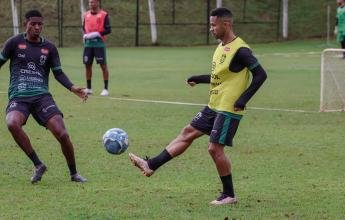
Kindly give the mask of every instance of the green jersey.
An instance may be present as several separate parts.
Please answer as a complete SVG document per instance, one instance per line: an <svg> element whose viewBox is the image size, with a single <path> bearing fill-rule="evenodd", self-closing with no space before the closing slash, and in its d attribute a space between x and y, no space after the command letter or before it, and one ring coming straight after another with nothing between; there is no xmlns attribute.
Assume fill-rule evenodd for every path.
<svg viewBox="0 0 345 220"><path fill-rule="evenodd" d="M9 100L10 100L16 97L27 97L45 94L49 94L48 85L49 74L50 70L56 70L61 69L60 61L57 49L52 43L42 38L40 43L34 43L27 41L25 34L19 34L12 37L5 43L3 50L0 53L0 60L4 62L10 59L10 80L8 94Z"/></svg>
<svg viewBox="0 0 345 220"><path fill-rule="evenodd" d="M337 40L340 42L344 40L345 40L345 7L338 7L337 10L336 19L337 17L337 27L338 29Z"/></svg>

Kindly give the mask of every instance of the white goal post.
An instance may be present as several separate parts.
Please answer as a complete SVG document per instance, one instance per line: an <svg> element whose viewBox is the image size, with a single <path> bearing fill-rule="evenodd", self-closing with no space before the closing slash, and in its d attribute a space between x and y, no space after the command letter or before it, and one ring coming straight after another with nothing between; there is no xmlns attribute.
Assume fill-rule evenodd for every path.
<svg viewBox="0 0 345 220"><path fill-rule="evenodd" d="M334 49L330 48L323 51L321 57L321 69L320 92L320 112L345 111L345 57L345 49Z"/></svg>
<svg viewBox="0 0 345 220"><path fill-rule="evenodd" d="M16 0L11 0L11 8L12 14L13 30L13 34L15 35L19 34L19 27L18 16L16 4Z"/></svg>

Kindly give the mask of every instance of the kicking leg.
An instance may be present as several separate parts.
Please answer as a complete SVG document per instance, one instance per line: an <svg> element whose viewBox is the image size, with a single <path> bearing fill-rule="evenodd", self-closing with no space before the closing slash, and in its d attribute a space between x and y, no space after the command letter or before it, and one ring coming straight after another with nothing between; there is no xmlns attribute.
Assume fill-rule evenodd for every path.
<svg viewBox="0 0 345 220"><path fill-rule="evenodd" d="M138 167L143 173L145 175L149 177L153 174L155 170L173 158L183 153L192 143L196 139L204 134L190 125L188 125L182 129L181 133L166 147L160 154L153 158L148 160L147 161L131 153L130 152L129 156L134 165Z"/></svg>

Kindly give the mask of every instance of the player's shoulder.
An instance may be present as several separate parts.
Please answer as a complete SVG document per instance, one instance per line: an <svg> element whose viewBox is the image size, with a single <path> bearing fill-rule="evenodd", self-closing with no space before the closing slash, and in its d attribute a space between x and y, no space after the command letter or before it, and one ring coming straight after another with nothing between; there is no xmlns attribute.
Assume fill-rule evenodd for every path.
<svg viewBox="0 0 345 220"><path fill-rule="evenodd" d="M48 39L43 37L42 38L42 42L41 46L44 47L51 49L56 49L56 47L54 43Z"/></svg>
<svg viewBox="0 0 345 220"><path fill-rule="evenodd" d="M237 58L243 60L250 58L256 57L253 54L252 50L250 48L246 47L240 47L237 51L235 55L236 57Z"/></svg>
<svg viewBox="0 0 345 220"><path fill-rule="evenodd" d="M14 49L14 48L18 46L18 48L25 47L26 47L25 44L25 38L24 34L18 34L13 36L12 36L5 41L4 46L9 49L10 48Z"/></svg>
<svg viewBox="0 0 345 220"><path fill-rule="evenodd" d="M108 12L106 10L102 9L98 12L104 15L108 15Z"/></svg>
<svg viewBox="0 0 345 220"><path fill-rule="evenodd" d="M248 47L240 47L237 52L238 53L245 54L252 53L252 50Z"/></svg>
<svg viewBox="0 0 345 220"><path fill-rule="evenodd" d="M7 42L11 42L18 43L25 41L25 37L24 33L21 33L10 37L7 41Z"/></svg>

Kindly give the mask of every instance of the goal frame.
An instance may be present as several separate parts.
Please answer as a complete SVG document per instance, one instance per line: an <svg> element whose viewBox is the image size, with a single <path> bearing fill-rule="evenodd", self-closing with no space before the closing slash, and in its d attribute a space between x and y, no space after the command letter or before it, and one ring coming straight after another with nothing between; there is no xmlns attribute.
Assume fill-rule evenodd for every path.
<svg viewBox="0 0 345 220"><path fill-rule="evenodd" d="M330 110L325 108L324 93L325 95L325 87L324 83L325 79L325 53L330 52L344 52L345 54L345 49L333 48L327 48L322 51L321 57L321 61L320 80L320 106L319 111L322 112L336 112L345 111L345 95L338 93L339 97L342 101L343 105L342 108L338 109L332 109ZM336 80L334 80L334 81L336 85L336 89L339 91L340 87ZM345 60L343 60L341 61L345 63ZM332 75L334 78L333 74Z"/></svg>

